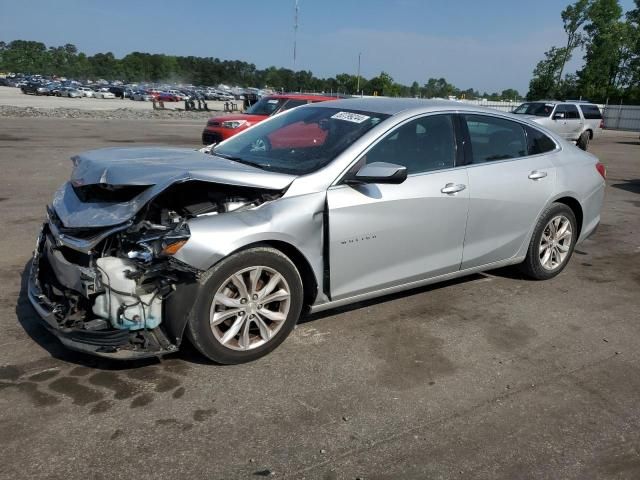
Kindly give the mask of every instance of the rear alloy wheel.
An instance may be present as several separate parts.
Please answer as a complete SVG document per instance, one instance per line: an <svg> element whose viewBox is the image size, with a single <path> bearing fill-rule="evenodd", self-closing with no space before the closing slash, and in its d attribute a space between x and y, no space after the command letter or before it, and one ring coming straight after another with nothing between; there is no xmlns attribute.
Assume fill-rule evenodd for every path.
<svg viewBox="0 0 640 480"><path fill-rule="evenodd" d="M302 281L294 264L283 254L276 249L265 247L256 247L235 254L222 261L210 270L205 280L195 308L195 314L189 323L187 333L197 349L211 360L225 364L243 363L257 359L273 350L286 338L297 322L302 306Z"/></svg>
<svg viewBox="0 0 640 480"><path fill-rule="evenodd" d="M577 223L572 210L566 204L554 203L541 215L531 240L526 258L521 267L525 274L532 278L540 280L549 279L557 275L564 269L572 254L577 238Z"/></svg>
<svg viewBox="0 0 640 480"><path fill-rule="evenodd" d="M579 148L585 151L587 151L589 146L590 138L591 137L589 132L585 130L580 136L576 144Z"/></svg>

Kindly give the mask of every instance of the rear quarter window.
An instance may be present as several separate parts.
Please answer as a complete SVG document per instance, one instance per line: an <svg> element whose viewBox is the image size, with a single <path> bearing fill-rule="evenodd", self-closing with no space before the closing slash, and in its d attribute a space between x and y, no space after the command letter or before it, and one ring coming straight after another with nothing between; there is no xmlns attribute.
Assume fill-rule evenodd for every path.
<svg viewBox="0 0 640 480"><path fill-rule="evenodd" d="M525 129L527 138L527 145L528 155L537 155L555 150L556 146L555 142L544 133L534 128L525 125Z"/></svg>
<svg viewBox="0 0 640 480"><path fill-rule="evenodd" d="M595 105L580 105L580 109L582 110L583 115L585 119L602 119L602 115L599 108Z"/></svg>

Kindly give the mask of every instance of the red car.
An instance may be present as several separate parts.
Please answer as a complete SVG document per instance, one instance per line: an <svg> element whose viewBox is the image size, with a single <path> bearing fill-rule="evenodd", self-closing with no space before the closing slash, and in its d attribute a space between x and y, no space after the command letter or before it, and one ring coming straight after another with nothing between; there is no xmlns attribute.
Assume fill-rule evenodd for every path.
<svg viewBox="0 0 640 480"><path fill-rule="evenodd" d="M299 106L309 103L313 103L332 100L336 100L336 97L314 95L294 94L276 94L263 97L244 113L213 117L209 119L205 128L202 133L202 141L204 145L208 145L221 142L277 113Z"/></svg>
<svg viewBox="0 0 640 480"><path fill-rule="evenodd" d="M171 93L166 92L162 92L155 97L157 101L170 102L176 102L181 101L179 97Z"/></svg>

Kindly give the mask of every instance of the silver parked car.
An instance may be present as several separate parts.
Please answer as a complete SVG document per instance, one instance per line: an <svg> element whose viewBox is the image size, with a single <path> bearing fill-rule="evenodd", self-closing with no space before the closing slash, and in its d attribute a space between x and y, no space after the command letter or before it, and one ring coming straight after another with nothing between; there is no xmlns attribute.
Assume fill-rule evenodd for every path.
<svg viewBox="0 0 640 480"><path fill-rule="evenodd" d="M62 97L77 98L81 98L85 95L82 94L84 93L79 90L74 88L68 87L63 87L58 91L57 96Z"/></svg>
<svg viewBox="0 0 640 480"><path fill-rule="evenodd" d="M603 126L603 118L598 106L587 102L578 101L574 102L540 101L538 102L526 102L516 108L513 113L526 116L530 120L543 126L548 129L553 131L568 141L575 142L578 147L586 151L591 140L598 136Z"/></svg>
<svg viewBox="0 0 640 480"><path fill-rule="evenodd" d="M135 101L151 101L155 98L150 94L145 91L134 91L130 97L130 98Z"/></svg>
<svg viewBox="0 0 640 480"><path fill-rule="evenodd" d="M177 351L185 336L211 360L232 364L254 360L270 352L284 340L304 312L315 312L484 270L517 264L533 279L551 279L563 270L576 246L597 228L603 199L605 170L597 158L564 141L561 137L518 116L452 102L381 99L351 99L307 105L281 113L215 146L209 154L178 148L113 148L90 151L73 157L72 177L55 195L35 251L29 283L29 299L49 327L68 347L104 356L126 359Z"/></svg>

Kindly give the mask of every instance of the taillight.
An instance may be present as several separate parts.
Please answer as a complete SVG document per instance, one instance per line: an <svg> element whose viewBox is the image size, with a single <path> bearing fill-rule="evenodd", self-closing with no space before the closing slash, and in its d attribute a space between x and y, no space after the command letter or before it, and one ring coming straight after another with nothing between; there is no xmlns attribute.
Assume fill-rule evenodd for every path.
<svg viewBox="0 0 640 480"><path fill-rule="evenodd" d="M602 129L606 128L605 127L604 119L602 119L600 123L600 128Z"/></svg>
<svg viewBox="0 0 640 480"><path fill-rule="evenodd" d="M606 179L606 169L604 165L602 163L598 162L596 164L596 169L598 172L603 178L604 179Z"/></svg>

